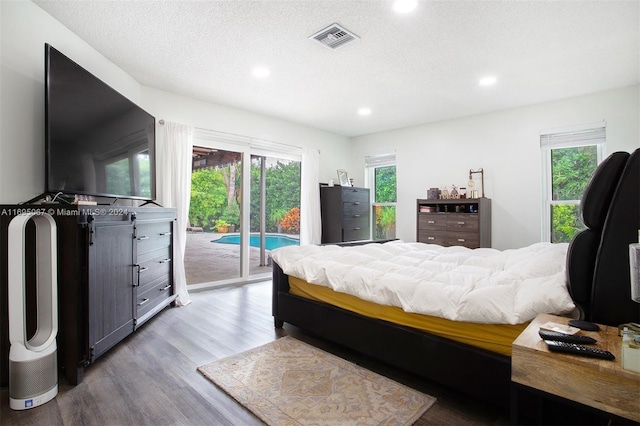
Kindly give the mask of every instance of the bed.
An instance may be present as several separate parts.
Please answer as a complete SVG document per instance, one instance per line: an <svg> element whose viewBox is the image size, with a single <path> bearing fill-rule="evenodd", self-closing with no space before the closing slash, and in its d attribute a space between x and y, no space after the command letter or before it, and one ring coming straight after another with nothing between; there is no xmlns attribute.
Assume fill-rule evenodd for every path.
<svg viewBox="0 0 640 426"><path fill-rule="evenodd" d="M417 243L387 242L382 244L354 243L337 246L306 246L273 251L273 312L275 327L281 327L287 322L318 336L469 395L479 400L507 408L510 402L510 344L536 314L544 312L571 316L611 325L640 320L640 308L630 300L628 245L636 241L640 222L639 198L640 154L638 150L632 154L616 152L600 164L586 190L581 203L581 210L587 229L578 234L569 245L536 244L517 250L504 251L435 246ZM427 326L415 318L427 319ZM436 282L445 289L438 292ZM426 272L420 268L427 264Z"/></svg>

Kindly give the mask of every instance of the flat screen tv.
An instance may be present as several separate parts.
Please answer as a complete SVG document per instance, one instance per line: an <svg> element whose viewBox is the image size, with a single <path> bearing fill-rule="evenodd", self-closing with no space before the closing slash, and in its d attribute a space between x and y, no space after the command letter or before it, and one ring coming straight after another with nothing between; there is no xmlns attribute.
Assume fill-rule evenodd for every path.
<svg viewBox="0 0 640 426"><path fill-rule="evenodd" d="M45 185L47 193L80 194L102 197L155 200L155 118L148 113L50 45L45 43L45 108L46 158Z"/></svg>

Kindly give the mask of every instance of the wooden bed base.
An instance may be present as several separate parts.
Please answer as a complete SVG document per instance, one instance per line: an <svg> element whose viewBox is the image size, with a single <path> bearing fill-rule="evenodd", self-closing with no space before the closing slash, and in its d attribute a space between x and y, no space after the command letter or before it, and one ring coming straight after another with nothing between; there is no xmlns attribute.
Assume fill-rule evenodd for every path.
<svg viewBox="0 0 640 426"><path fill-rule="evenodd" d="M509 357L436 336L429 333L367 317L321 302L314 301L290 294L288 278L278 264L273 262L273 298L272 311L275 327L280 329L287 322L313 334L445 386L455 391L461 392L476 399L504 408L510 408L511 362Z"/></svg>

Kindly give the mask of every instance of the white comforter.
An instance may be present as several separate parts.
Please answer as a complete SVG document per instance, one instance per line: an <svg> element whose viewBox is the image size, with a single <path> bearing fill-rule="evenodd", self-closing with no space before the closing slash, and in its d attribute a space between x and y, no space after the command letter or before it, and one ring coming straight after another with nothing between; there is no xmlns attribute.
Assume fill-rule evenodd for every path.
<svg viewBox="0 0 640 426"><path fill-rule="evenodd" d="M288 246L273 251L271 255L286 274L300 278L310 283L326 286L336 291L350 294L375 303L400 307L405 311L470 322L518 324L533 319L539 313L563 314L572 311L575 307L567 288L565 270L567 244L538 243L521 249L500 251L493 249L469 249L462 247L447 247L417 243L393 242L350 247L328 246Z"/></svg>

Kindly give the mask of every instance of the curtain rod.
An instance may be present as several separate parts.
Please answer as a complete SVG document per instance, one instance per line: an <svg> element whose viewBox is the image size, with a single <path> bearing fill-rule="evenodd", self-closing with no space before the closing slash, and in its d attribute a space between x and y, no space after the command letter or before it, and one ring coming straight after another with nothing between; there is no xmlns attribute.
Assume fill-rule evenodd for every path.
<svg viewBox="0 0 640 426"><path fill-rule="evenodd" d="M226 132L215 131L210 129L195 127L195 129L200 130L206 132L213 132L242 137L248 138L251 140L262 141L267 142L271 144L282 145L280 146L291 148L302 149L302 147L297 146L269 140L249 137L250 136L244 136ZM163 119L158 120L158 124L163 125L165 124L165 120ZM321 152L318 148L318 153L322 153Z"/></svg>

